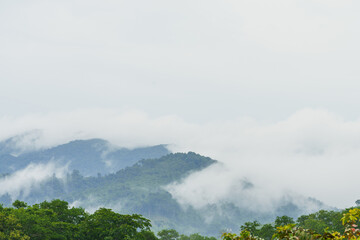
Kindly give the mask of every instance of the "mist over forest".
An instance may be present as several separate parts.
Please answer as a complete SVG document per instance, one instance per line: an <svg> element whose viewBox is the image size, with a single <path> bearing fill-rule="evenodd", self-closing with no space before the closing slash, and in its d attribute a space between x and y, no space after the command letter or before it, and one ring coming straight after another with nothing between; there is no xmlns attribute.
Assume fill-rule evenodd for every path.
<svg viewBox="0 0 360 240"><path fill-rule="evenodd" d="M360 100L359 62L360 50L360 1L350 0L183 0L179 1L157 0L117 0L10 1L2 0L0 7L0 239L25 240L95 239L108 240L124 239L149 240L225 240L286 239L290 236L305 239L329 239L360 238L359 219L360 193L358 189L360 146L360 117L358 107Z"/></svg>
<svg viewBox="0 0 360 240"><path fill-rule="evenodd" d="M317 211L321 209L335 210L334 206L327 205L315 198L299 194L294 191L285 191L275 198L269 195L267 199L261 199L258 186L246 177L236 179L231 183L222 182L220 178L213 179L212 186L217 189L213 199L205 199L206 194L198 191L208 191L201 185L213 174L225 174L229 171L224 163L192 152L184 153L173 153L164 145L160 145L130 149L117 146L103 139L74 140L60 145L39 148L31 147L21 148L22 140L34 137L33 131L4 140L0 144L0 183L2 187L0 191L0 199L4 206L10 206L16 200L34 204L55 199L61 199L69 202L70 206L83 207L90 213L102 207L106 207L120 213L138 213L151 220L154 230L173 229L186 234L198 233L215 236L223 229L237 229L238 225L250 221L257 221L265 223L272 222L276 217L285 215L294 218ZM31 141L36 141L41 137L38 133ZM226 198L226 191L234 195ZM215 195L220 193L221 199L217 199Z"/></svg>

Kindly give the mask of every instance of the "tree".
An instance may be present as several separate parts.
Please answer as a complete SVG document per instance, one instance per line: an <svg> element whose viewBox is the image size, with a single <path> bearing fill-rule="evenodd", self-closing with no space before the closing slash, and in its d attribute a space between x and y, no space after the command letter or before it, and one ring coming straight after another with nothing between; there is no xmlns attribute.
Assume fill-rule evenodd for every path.
<svg viewBox="0 0 360 240"><path fill-rule="evenodd" d="M275 228L272 224L264 224L260 229L258 235L260 237L266 240L268 240L272 239L273 234L274 234L276 229Z"/></svg>
<svg viewBox="0 0 360 240"><path fill-rule="evenodd" d="M140 233L140 234L143 238L145 240L158 240L158 239L152 231L146 230L142 230Z"/></svg>
<svg viewBox="0 0 360 240"><path fill-rule="evenodd" d="M344 231L344 227L341 223L341 219L343 215L343 212L333 211L319 210L321 211L307 215L300 216L297 220L297 224L298 226L303 228L312 230L319 233L323 233L325 228L328 228L328 230L333 231L343 232Z"/></svg>
<svg viewBox="0 0 360 240"><path fill-rule="evenodd" d="M194 234L192 234L189 236L190 240L205 240L205 237L200 235L201 234L196 233Z"/></svg>
<svg viewBox="0 0 360 240"><path fill-rule="evenodd" d="M123 215L116 213L109 209L102 208L98 210L93 214L88 214L81 208L70 208L68 203L57 199L50 202L45 201L39 204L35 204L29 207L26 203L19 201L15 201L13 205L16 208L5 208L0 204L0 240L86 240L90 239L95 240L128 240L132 239L141 240L157 240L155 234L150 231L151 224L149 220L137 214L129 215Z"/></svg>
<svg viewBox="0 0 360 240"><path fill-rule="evenodd" d="M348 210L341 219L341 221L345 229L342 235L339 231L330 231L325 229L324 233L320 234L315 232L311 230L298 227L294 224L285 225L277 228L277 232L273 235L275 239L317 239L328 240L333 239L337 240L346 239L353 240L360 239L360 231L358 228L358 220L360 216L360 209L356 208Z"/></svg>
<svg viewBox="0 0 360 240"><path fill-rule="evenodd" d="M17 200L15 200L12 205L16 208L18 209L21 208L26 208L27 206L27 204L25 202Z"/></svg>
<svg viewBox="0 0 360 240"><path fill-rule="evenodd" d="M179 240L190 240L190 237L183 234L182 233L178 239Z"/></svg>
<svg viewBox="0 0 360 240"><path fill-rule="evenodd" d="M149 220L141 216L136 214L130 215L123 215L113 212L111 209L101 208L85 219L81 224L80 229L81 235L83 239L102 240L106 238L114 240L120 240L130 238L130 239L137 238L141 238L141 234L137 230L150 230L151 225Z"/></svg>
<svg viewBox="0 0 360 240"><path fill-rule="evenodd" d="M74 208L76 207L69 208L69 206L68 202L57 199L56 199L49 202L45 201L39 204L41 209L45 209L52 210L56 215L56 221L59 221L69 223L77 224L84 220L87 215L88 215L83 208Z"/></svg>
<svg viewBox="0 0 360 240"><path fill-rule="evenodd" d="M27 240L31 239L23 232L22 227L19 223L18 219L14 216L11 214L9 215L3 212L0 212L0 240Z"/></svg>
<svg viewBox="0 0 360 240"><path fill-rule="evenodd" d="M249 232L253 235L256 235L257 236L259 232L260 223L259 222L255 220L256 221L250 222L245 222L243 226L242 224L240 227L240 231L244 231L245 230Z"/></svg>
<svg viewBox="0 0 360 240"><path fill-rule="evenodd" d="M224 240L259 240L262 239L256 236L253 236L250 232L246 230L242 230L239 235L231 233L223 233L221 237Z"/></svg>
<svg viewBox="0 0 360 240"><path fill-rule="evenodd" d="M284 226L284 225L293 224L295 223L293 219L294 218L289 217L284 215L285 216L277 217L276 218L275 223L275 227Z"/></svg>
<svg viewBox="0 0 360 240"><path fill-rule="evenodd" d="M160 231L156 234L158 235L160 240L175 240L179 238L179 234L176 230L172 229L165 229Z"/></svg>

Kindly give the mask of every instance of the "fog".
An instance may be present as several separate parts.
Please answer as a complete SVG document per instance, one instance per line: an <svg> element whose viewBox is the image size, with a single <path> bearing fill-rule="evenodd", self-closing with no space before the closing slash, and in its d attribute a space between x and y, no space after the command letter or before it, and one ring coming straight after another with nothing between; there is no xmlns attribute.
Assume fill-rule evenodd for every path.
<svg viewBox="0 0 360 240"><path fill-rule="evenodd" d="M8 193L14 202L19 197L25 197L34 189L38 188L38 185L43 182L54 176L60 179L65 179L67 171L67 166L62 166L57 164L53 161L50 161L46 164L30 164L25 168L17 171L10 175L7 175L1 178L0 179L0 196Z"/></svg>
<svg viewBox="0 0 360 240"><path fill-rule="evenodd" d="M50 147L76 139L103 138L122 147L132 147L168 144L171 151L193 151L213 158L223 163L190 176L182 182L166 187L184 206L189 205L200 208L206 203L217 203L227 200L239 205L239 199L249 205L265 207L285 196L308 196L316 198L331 206L349 207L360 197L356 192L359 163L360 123L358 111L360 80L359 64L360 48L360 2L352 0L237 0L193 0L171 1L166 0L98 1L93 0L33 1L20 0L16 1L0 1L0 141L17 135L13 154ZM0 193L8 192L14 197L57 171L53 165L33 165L1 180ZM250 182L255 186L250 192L243 188L244 181Z"/></svg>
<svg viewBox="0 0 360 240"><path fill-rule="evenodd" d="M227 200L236 204L246 201L250 204L265 207L287 194L295 194L318 199L331 206L340 207L351 207L360 196L356 192L360 153L360 121L346 121L340 117L324 110L306 109L297 112L282 121L265 124L250 118L241 118L228 121L217 121L200 124L185 121L176 116L150 117L142 112L118 112L114 110L99 110L95 110L39 115L31 115L24 117L0 118L1 139L28 132L18 146L25 149L49 147L75 139L103 138L118 146L127 147L146 146L158 144L169 144L169 148L174 152L182 152L193 151L217 160L221 163L201 172L192 174L182 182L168 186L168 190L184 205L189 204L195 207L201 207L206 203L215 203ZM54 165L47 166L31 166L1 181L1 193L10 192L15 195L21 190L53 174L55 170ZM249 191L243 188L243 181L251 182L255 187Z"/></svg>
<svg viewBox="0 0 360 240"><path fill-rule="evenodd" d="M138 109L156 118L169 115L177 115L189 122L205 123L210 119L225 121L244 116L250 116L263 121L281 121L298 110L308 107L326 109L352 120L357 118L356 108L359 101L359 78L358 57L360 53L359 11L360 2L352 0L256 0L249 1L227 0L185 0L179 1L157 0L144 0L122 1L106 0L99 2L94 0L30 1L0 1L0 67L1 71L0 92L0 116L20 116L33 113L44 113L94 108L114 108L123 111Z"/></svg>

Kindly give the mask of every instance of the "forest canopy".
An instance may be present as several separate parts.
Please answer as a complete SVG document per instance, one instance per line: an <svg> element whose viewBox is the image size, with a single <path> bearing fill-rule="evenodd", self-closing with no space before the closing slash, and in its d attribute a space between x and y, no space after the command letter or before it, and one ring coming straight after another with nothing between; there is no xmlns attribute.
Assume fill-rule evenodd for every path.
<svg viewBox="0 0 360 240"><path fill-rule="evenodd" d="M56 199L50 202L46 201L30 206L25 202L17 200L13 202L12 207L4 207L0 204L0 240L84 240L122 240L126 239L143 240L171 240L175 239L188 240L214 240L217 238L211 237L204 237L199 234L193 234L189 236L181 235L174 229L164 229L158 233L159 239L151 229L151 224L149 220L138 214L125 215L117 213L110 209L104 208L100 208L92 214L86 212L83 208L77 207L70 207L67 201Z"/></svg>
<svg viewBox="0 0 360 240"><path fill-rule="evenodd" d="M123 214L117 213L110 209L104 208L100 208L91 214L87 212L81 207L72 207L65 201L56 199L49 202L45 201L31 206L24 202L17 200L13 202L12 207L5 207L0 204L0 240L91 240L127 240L216 240L216 237L208 237L195 233L188 235L180 234L174 229L166 229L160 230L156 235L151 229L151 221L138 214ZM360 213L360 208L352 208L341 211L331 211L321 210L315 213L301 216L295 221L293 218L286 216L277 217L273 223L262 224L257 221L247 222L240 226L240 234L230 233L225 231L222 235L222 239L225 240L286 239L360 239L360 230L358 229Z"/></svg>

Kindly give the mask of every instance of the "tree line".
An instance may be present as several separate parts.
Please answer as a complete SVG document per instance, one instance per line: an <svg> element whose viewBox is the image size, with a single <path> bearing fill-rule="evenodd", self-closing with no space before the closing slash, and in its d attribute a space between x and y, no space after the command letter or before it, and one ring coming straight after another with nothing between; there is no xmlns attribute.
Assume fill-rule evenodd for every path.
<svg viewBox="0 0 360 240"><path fill-rule="evenodd" d="M222 234L222 240L268 240L272 239L277 240L328 240L332 239L337 240L347 239L356 240L360 240L359 217L360 219L360 207L355 208L351 208L341 211L331 211L321 210L315 213L301 216L294 222L294 219L287 216L277 217L274 223L270 224L261 224L257 221L247 222L240 227L240 234L228 233L226 232Z"/></svg>
<svg viewBox="0 0 360 240"><path fill-rule="evenodd" d="M81 207L70 207L68 202L57 199L50 202L46 201L30 206L25 202L17 200L13 202L12 207L5 207L0 204L0 240L99 240L170 240L174 239L187 240L216 240L216 238L210 237L205 237L198 234L193 234L189 236L181 235L176 231L172 229L166 229L159 231L157 235L151 231L151 221L138 214L126 215L120 214L106 208L100 208L92 214L88 213Z"/></svg>
<svg viewBox="0 0 360 240"><path fill-rule="evenodd" d="M123 215L106 208L101 208L91 214L87 212L81 207L70 207L68 202L57 199L50 202L46 201L30 206L25 202L17 200L13 202L12 207L5 207L0 204L0 240L122 240L216 240L216 238L203 236L197 233L189 235L179 234L175 229L164 229L155 234L151 229L151 221L138 214ZM261 224L257 221L247 222L240 226L240 235L226 232L222 234L222 240L255 240L262 239L266 240L275 239L305 239L360 239L360 231L358 228L360 213L360 208L351 208L341 211L329 211L323 210L307 215L300 216L296 221L293 218L286 216L277 217L273 223L265 224Z"/></svg>

